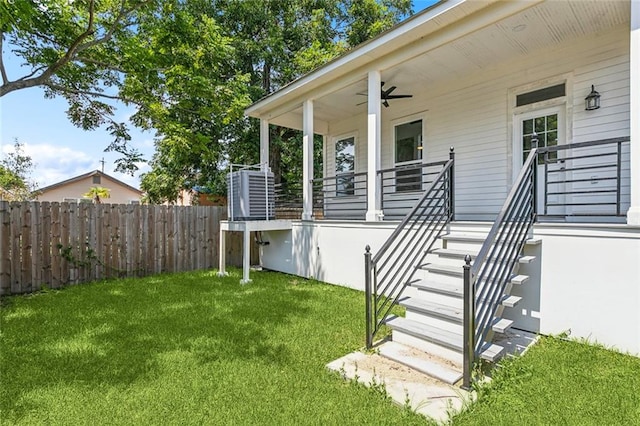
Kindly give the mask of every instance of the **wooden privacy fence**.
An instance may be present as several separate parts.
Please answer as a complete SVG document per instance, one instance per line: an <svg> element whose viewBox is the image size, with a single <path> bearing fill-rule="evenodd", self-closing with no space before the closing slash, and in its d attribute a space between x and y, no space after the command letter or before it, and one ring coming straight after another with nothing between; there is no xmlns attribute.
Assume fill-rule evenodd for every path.
<svg viewBox="0 0 640 426"><path fill-rule="evenodd" d="M217 206L175 206L32 202L12 203L0 200L0 295L38 291L43 287L54 288L107 278L141 276L165 272L177 272L207 269L217 266L219 242L220 221L226 219L226 208ZM242 266L242 235L235 233L227 233L227 264ZM258 258L257 246L254 242L251 252L252 261Z"/></svg>

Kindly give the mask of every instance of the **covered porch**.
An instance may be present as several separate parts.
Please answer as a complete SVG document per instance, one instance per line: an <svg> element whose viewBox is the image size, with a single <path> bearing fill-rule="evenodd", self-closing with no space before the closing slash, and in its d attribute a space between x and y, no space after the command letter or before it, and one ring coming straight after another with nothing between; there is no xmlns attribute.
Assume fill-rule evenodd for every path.
<svg viewBox="0 0 640 426"><path fill-rule="evenodd" d="M640 175L640 140L637 129L638 103L632 87L638 87L638 33L630 30L630 9L638 9L638 2L484 2L448 1L437 4L390 31L305 76L250 107L246 114L261 119L261 163L268 164L270 123L303 131L303 180L297 184L276 185L276 204L278 216L305 220L397 221L404 217L450 157L455 157L453 188L456 220L492 220L497 214L535 138L543 152L538 160L537 214L540 220L625 223L640 223L636 213L640 207L640 180L631 178ZM313 134L323 135L323 175L313 176ZM598 108L590 109L584 105L593 88L600 95Z"/></svg>

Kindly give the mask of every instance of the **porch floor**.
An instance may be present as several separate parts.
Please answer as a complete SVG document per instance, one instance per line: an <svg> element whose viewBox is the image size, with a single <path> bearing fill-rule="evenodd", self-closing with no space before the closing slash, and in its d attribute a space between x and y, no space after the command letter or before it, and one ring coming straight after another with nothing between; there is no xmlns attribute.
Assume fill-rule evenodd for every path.
<svg viewBox="0 0 640 426"><path fill-rule="evenodd" d="M476 397L474 393L465 391L457 386L452 386L408 367L385 358L376 353L374 348L374 352L368 353L357 351L351 353L327 364L328 369L339 373L347 380L356 380L367 387L376 387L384 384L384 389L393 402L400 406L409 407L414 411L439 422L444 422L451 416L457 413L470 401ZM506 356L512 356L523 353L531 345L537 341L536 334L520 330L511 329L501 336L498 343L504 347ZM381 340L376 346L383 344L387 340Z"/></svg>

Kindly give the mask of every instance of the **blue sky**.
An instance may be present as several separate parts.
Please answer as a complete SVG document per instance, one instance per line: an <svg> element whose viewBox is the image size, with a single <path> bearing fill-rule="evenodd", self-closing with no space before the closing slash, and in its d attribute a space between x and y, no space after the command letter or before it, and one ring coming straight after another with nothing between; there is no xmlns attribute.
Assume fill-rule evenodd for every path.
<svg viewBox="0 0 640 426"><path fill-rule="evenodd" d="M0 152L1 156L13 150L15 138L23 144L26 152L33 160L36 166L32 178L40 187L46 186L87 172L101 168L101 158L105 160L104 171L109 174L135 187L139 187L139 174L149 170L148 164L140 164L140 169L135 177L114 172L114 161L120 156L116 153L104 152L104 148L111 142L112 138L104 128L93 131L84 131L72 125L66 116L67 104L63 98L45 99L43 89L36 87L10 93L0 98ZM131 126L132 146L136 148L149 160L153 154L153 133L140 131ZM9 47L5 43L3 55L9 79L14 80L28 73L29 69L21 68L20 63L9 51ZM121 105L115 114L116 121L126 121L134 110ZM435 0L413 0L414 10L419 11L433 4Z"/></svg>

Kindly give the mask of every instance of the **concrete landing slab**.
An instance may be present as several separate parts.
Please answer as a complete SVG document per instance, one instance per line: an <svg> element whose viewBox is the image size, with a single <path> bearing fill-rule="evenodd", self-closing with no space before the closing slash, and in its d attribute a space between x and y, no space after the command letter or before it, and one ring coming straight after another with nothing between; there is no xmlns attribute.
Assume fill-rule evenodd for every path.
<svg viewBox="0 0 640 426"><path fill-rule="evenodd" d="M367 386L384 383L387 394L397 404L401 406L408 406L416 412L440 422L446 422L452 414L459 412L467 401L471 400L472 394L457 387L451 386L403 365L376 354L366 354L359 351L354 352L327 364L327 368L340 374L347 380L355 380Z"/></svg>
<svg viewBox="0 0 640 426"><path fill-rule="evenodd" d="M533 344L539 339L537 334L522 330L510 328L502 334L497 334L494 336L493 343L503 347L505 352L503 356L513 356L522 354Z"/></svg>

